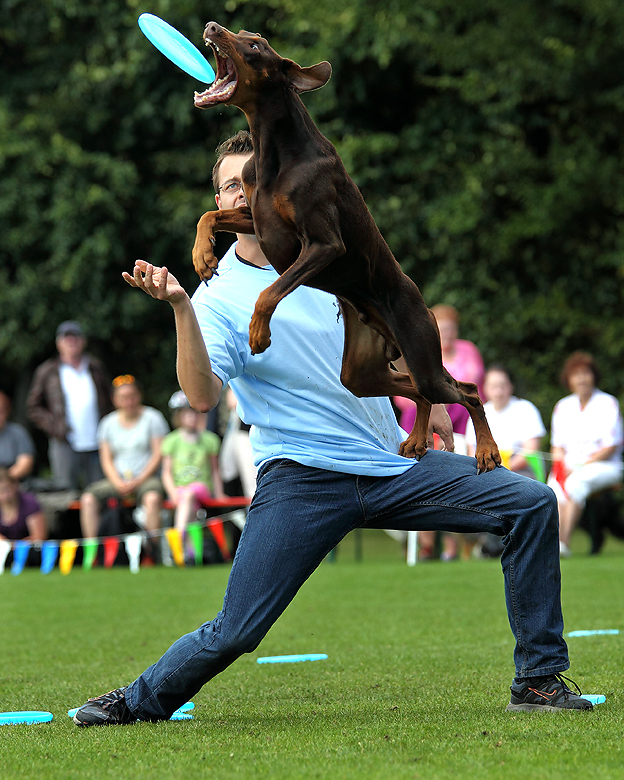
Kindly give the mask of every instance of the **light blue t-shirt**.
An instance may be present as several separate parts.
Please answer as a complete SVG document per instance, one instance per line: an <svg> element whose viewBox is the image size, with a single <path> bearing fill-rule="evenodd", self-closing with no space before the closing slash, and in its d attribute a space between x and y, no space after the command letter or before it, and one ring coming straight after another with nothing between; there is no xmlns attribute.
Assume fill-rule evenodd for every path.
<svg viewBox="0 0 624 780"><path fill-rule="evenodd" d="M219 263L219 275L197 289L192 301L209 354L213 371L225 384L229 383L238 401L238 413L243 421L252 426L250 434L255 462L258 467L272 459L287 458L308 466L347 473L386 476L402 473L415 462L398 455L398 447L406 435L399 427L388 398L356 398L340 382L344 337L344 327L335 296L302 285L280 302L271 320L271 346L261 355L252 355L249 345L249 325L258 294L279 277L273 267L259 268L239 262L233 246Z"/></svg>

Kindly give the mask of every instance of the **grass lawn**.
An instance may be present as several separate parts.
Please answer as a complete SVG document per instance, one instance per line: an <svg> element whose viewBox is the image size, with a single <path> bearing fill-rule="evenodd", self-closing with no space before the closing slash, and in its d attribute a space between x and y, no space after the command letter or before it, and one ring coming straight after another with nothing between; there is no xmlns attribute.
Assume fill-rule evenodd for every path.
<svg viewBox="0 0 624 780"><path fill-rule="evenodd" d="M363 562L355 562L353 537L342 542L335 563L324 562L253 655L243 657L195 696L194 721L83 729L75 727L65 712L92 696L131 681L178 637L218 612L228 573L225 565L185 570L157 568L134 574L119 568L43 576L37 571L0 577L0 711L46 709L55 715L51 724L0 726L0 779L49 778L217 779L364 778L593 778L624 778L624 601L624 545L610 540L601 556L586 556L587 538L578 533L574 540L575 556L562 562L565 630L618 628L621 635L570 639L571 675L587 693L604 693L608 700L591 713L507 714L513 643L506 616L500 567L496 561L435 562L407 568L397 544L380 531L363 534ZM257 665L259 655L327 652L327 661L289 665Z"/></svg>

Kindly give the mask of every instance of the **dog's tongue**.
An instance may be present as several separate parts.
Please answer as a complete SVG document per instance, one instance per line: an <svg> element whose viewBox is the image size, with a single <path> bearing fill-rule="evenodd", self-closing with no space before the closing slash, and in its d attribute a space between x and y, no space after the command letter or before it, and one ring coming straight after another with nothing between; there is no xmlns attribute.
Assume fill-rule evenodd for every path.
<svg viewBox="0 0 624 780"><path fill-rule="evenodd" d="M207 107L227 101L235 92L237 85L237 76L233 61L228 57L224 57L217 54L216 58L217 70L217 74L214 82L202 93L195 92L194 103L196 107L201 108Z"/></svg>

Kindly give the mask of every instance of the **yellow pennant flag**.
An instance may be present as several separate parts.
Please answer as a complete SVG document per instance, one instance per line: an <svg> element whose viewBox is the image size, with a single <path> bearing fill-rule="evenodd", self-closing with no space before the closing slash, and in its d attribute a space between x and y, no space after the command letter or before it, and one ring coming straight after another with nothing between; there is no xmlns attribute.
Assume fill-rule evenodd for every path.
<svg viewBox="0 0 624 780"><path fill-rule="evenodd" d="M61 542L60 548L59 567L61 574L66 575L70 573L72 569L78 545L77 540L65 540Z"/></svg>
<svg viewBox="0 0 624 780"><path fill-rule="evenodd" d="M500 450L500 454L502 462L502 464L505 468L509 468L509 463L512 456L512 450Z"/></svg>
<svg viewBox="0 0 624 780"><path fill-rule="evenodd" d="M181 532L175 528L167 528L165 531L174 561L178 567L185 567L185 565L182 536Z"/></svg>

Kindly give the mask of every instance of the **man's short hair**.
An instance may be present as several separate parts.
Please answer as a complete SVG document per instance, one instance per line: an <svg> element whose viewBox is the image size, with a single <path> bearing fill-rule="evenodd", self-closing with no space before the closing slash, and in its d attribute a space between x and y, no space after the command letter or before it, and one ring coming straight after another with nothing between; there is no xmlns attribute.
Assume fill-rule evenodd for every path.
<svg viewBox="0 0 624 780"><path fill-rule="evenodd" d="M224 158L227 156L238 154L248 154L253 152L253 147L251 133L247 130L241 130L233 136L222 142L216 149L217 159L212 171L212 179L215 192L218 192L218 179L219 169Z"/></svg>

